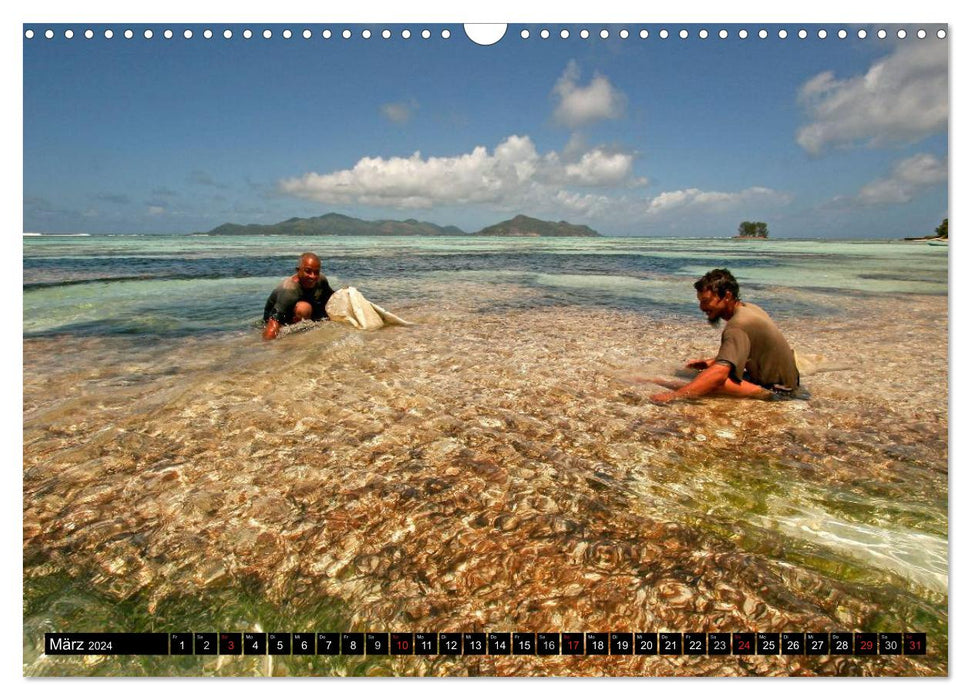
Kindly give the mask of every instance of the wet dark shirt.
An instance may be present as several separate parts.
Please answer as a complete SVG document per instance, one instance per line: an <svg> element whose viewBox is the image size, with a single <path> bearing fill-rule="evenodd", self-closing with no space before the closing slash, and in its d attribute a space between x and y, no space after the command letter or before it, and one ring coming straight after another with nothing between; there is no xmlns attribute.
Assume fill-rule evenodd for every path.
<svg viewBox="0 0 971 700"><path fill-rule="evenodd" d="M324 307L334 291L330 286L326 277L321 275L316 285L310 289L305 289L291 278L284 279L270 295L266 303L263 316L264 322L274 319L284 326L293 322L294 309L298 301L306 301L312 305L312 320L320 320L328 317Z"/></svg>

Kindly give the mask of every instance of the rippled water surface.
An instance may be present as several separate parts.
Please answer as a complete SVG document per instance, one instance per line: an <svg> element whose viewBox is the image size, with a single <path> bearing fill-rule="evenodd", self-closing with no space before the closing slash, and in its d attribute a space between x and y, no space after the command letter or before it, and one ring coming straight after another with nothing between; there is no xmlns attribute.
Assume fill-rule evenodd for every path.
<svg viewBox="0 0 971 700"><path fill-rule="evenodd" d="M114 237L24 240L24 662L27 675L553 674L558 675L938 675L947 674L947 250L914 244L798 241L552 240ZM44 657L44 631L925 631L927 657L566 657L288 658ZM682 362L714 352L719 338L697 311L691 283L714 266L728 266L740 279L744 297L768 309L798 352L813 358L818 369L805 378L811 400L767 403L715 399L655 407L645 377L674 375ZM418 325L364 333L330 323L265 344L256 329L266 296L306 247L320 252L333 286L355 284L369 298Z"/></svg>

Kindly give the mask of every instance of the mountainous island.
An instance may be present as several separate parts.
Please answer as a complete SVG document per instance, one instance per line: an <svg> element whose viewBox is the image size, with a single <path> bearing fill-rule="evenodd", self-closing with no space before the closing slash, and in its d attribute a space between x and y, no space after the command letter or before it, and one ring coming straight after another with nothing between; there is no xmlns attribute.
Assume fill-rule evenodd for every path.
<svg viewBox="0 0 971 700"><path fill-rule="evenodd" d="M601 236L598 232L585 225L575 225L564 221L554 222L543 221L522 215L510 219L482 229L473 235L492 236L523 237L590 237Z"/></svg>
<svg viewBox="0 0 971 700"><path fill-rule="evenodd" d="M551 222L520 215L470 234L454 226L439 226L432 223L408 219L403 221L391 220L368 221L334 213L329 213L318 217L304 218L295 217L271 225L225 223L207 232L198 232L194 235L227 236L242 235L339 236L480 236L513 237L599 237L599 233L587 226L571 224L565 221Z"/></svg>

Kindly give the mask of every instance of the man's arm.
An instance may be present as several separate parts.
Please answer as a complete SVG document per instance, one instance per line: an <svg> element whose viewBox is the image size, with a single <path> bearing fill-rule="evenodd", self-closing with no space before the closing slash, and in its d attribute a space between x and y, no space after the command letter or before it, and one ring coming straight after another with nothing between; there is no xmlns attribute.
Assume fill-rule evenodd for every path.
<svg viewBox="0 0 971 700"><path fill-rule="evenodd" d="M275 318L270 318L266 323L262 336L264 340L271 340L276 338L279 332L281 325Z"/></svg>
<svg viewBox="0 0 971 700"><path fill-rule="evenodd" d="M731 370L731 364L715 362L702 371L689 383L674 391L662 392L651 396L650 400L659 403L666 403L681 398L704 396L721 388L728 378Z"/></svg>

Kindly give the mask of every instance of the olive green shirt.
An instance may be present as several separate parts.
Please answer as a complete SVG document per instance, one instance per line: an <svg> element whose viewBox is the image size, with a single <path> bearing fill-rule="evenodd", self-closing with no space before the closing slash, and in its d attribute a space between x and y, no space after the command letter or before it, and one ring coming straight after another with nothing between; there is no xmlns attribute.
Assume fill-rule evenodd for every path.
<svg viewBox="0 0 971 700"><path fill-rule="evenodd" d="M715 360L731 363L730 378L739 383L744 378L767 388L778 387L793 389L799 386L799 375L792 349L768 314L755 304L739 302L732 317L727 323L722 333L721 346Z"/></svg>

